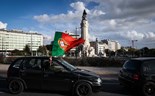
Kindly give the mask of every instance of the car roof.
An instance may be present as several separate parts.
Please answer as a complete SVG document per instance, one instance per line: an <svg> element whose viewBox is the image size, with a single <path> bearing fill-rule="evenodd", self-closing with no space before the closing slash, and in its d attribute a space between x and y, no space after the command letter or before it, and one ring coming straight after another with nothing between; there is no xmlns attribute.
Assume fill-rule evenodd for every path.
<svg viewBox="0 0 155 96"><path fill-rule="evenodd" d="M47 56L21 56L23 57L19 57L15 59L25 59L32 58L36 58L45 59L46 57L46 59L51 57ZM58 59L60 59L60 57L52 57L53 60Z"/></svg>
<svg viewBox="0 0 155 96"><path fill-rule="evenodd" d="M131 58L131 60L137 60L141 61L150 60L155 60L155 57L141 57L137 58Z"/></svg>

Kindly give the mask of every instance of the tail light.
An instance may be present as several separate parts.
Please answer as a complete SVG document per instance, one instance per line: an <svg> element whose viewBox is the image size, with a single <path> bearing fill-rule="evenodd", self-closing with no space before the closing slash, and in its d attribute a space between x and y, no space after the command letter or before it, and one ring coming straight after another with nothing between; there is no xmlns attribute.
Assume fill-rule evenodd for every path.
<svg viewBox="0 0 155 96"><path fill-rule="evenodd" d="M133 80L139 80L140 78L141 77L137 74L133 74Z"/></svg>

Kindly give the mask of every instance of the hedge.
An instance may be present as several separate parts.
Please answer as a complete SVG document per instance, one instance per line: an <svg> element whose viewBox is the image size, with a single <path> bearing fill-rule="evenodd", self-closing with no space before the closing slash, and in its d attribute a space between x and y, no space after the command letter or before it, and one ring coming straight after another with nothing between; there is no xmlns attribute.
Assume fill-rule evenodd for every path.
<svg viewBox="0 0 155 96"><path fill-rule="evenodd" d="M71 64L77 66L90 66L105 67L122 67L123 63L124 65L125 59L119 59L111 58L107 58L93 57L88 57L84 58L76 58L78 59L74 58L63 58Z"/></svg>
<svg viewBox="0 0 155 96"><path fill-rule="evenodd" d="M71 64L77 66L89 66L104 67L121 67L123 64L125 60L123 59L110 58L92 57L78 58L70 58L64 57L66 58L62 58L64 59L70 63ZM0 57L0 63L6 64L10 64L12 62L17 58L19 57L13 57L9 56L11 57Z"/></svg>

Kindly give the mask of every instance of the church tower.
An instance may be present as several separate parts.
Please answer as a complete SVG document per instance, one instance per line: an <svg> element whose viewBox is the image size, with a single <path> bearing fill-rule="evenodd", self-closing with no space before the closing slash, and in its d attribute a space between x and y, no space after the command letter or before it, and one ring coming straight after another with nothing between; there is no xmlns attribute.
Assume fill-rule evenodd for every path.
<svg viewBox="0 0 155 96"><path fill-rule="evenodd" d="M87 19L87 14L85 10L84 9L81 23L81 39L82 37L85 41L84 45L83 43L82 53L84 56L88 56L89 52L88 54L88 51L90 47L90 45L88 33L88 27L89 25Z"/></svg>

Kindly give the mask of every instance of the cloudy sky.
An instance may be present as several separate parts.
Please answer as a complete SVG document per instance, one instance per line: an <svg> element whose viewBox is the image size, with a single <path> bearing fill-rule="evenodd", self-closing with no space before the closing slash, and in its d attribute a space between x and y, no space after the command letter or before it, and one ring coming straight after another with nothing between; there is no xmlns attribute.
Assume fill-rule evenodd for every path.
<svg viewBox="0 0 155 96"><path fill-rule="evenodd" d="M34 31L42 34L47 38L45 43L49 43L53 39L55 31L62 31L75 32L78 27L78 34L80 34L80 25L82 14L84 9L86 10L88 15L89 29L89 35L91 36L90 40L93 41L97 38L100 40L105 39L115 40L119 42L123 46L131 46L131 40L137 40L134 45L138 48L147 47L151 48L155 48L155 0L0 0L0 13L1 11L0 20L0 28L13 29L17 29L25 31Z"/></svg>

